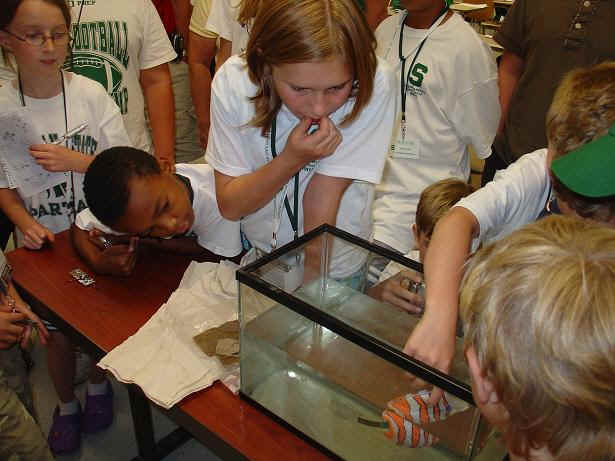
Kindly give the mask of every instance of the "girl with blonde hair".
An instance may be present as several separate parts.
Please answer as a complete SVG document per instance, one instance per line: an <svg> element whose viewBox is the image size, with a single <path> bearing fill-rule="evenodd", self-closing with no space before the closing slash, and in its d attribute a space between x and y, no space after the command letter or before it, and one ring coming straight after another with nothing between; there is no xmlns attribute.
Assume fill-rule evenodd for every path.
<svg viewBox="0 0 615 461"><path fill-rule="evenodd" d="M206 159L215 169L218 204L223 216L233 220L242 219L242 231L252 247L268 251L325 222L335 224L353 234L368 238L371 231L371 207L374 186L380 179L391 133L395 109L392 74L386 65L376 59L374 37L354 0L280 0L261 9L255 20L245 55L231 57L216 75L212 86L211 129ZM350 275L360 267L363 258L350 248L334 249L333 264L340 276Z"/></svg>

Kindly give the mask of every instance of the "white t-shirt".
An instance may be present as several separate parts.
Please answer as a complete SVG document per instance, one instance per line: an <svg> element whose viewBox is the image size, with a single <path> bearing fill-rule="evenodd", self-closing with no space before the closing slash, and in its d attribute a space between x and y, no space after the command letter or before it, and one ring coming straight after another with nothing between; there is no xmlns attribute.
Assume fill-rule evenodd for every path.
<svg viewBox="0 0 615 461"><path fill-rule="evenodd" d="M189 179L193 190L193 207L195 218L192 228L187 232L188 236L193 233L197 238L199 245L221 256L231 257L240 253L242 249L240 234L240 223L227 220L221 216L217 205L213 170L208 164L176 164L177 173ZM101 223L88 208L79 213L75 223L78 228L88 231L96 228L106 233L119 234Z"/></svg>
<svg viewBox="0 0 615 461"><path fill-rule="evenodd" d="M16 72L12 68L7 65L5 61L4 50L0 50L0 85L3 85L12 80L16 77Z"/></svg>
<svg viewBox="0 0 615 461"><path fill-rule="evenodd" d="M479 237L473 242L473 248L477 247L478 243L489 243L502 238L526 224L533 222L539 217L551 195L551 182L546 163L547 149L540 149L521 157L507 168L496 173L494 180L472 194L460 200L454 207L464 207L476 217L480 227Z"/></svg>
<svg viewBox="0 0 615 461"><path fill-rule="evenodd" d="M67 125L69 129L76 127L84 122L88 122L88 126L83 131L69 138L67 148L90 155L94 155L110 147L130 144L119 110L100 84L84 77L64 71L66 101ZM25 207L37 221L55 233L68 229L71 223L71 211L73 203L72 189L74 184L74 203L78 212L86 207L82 186L84 174L73 172L73 181L67 171L66 182L30 197L25 197L17 190L23 198ZM36 131L40 133L40 143L49 143L66 133L63 98L61 93L55 97L47 99L35 99L24 95L26 107L31 114ZM10 109L22 107L19 93L14 82L0 88L0 107ZM0 168L0 188L8 188L8 181L4 172ZM24 155L28 155L27 146L24 146Z"/></svg>
<svg viewBox="0 0 615 461"><path fill-rule="evenodd" d="M233 0L212 0L211 10L207 22L206 30L207 29L217 34L222 38L232 42L231 55L235 55L243 53L246 49L249 38L249 33L250 25L241 25L238 21L239 6L241 2Z"/></svg>
<svg viewBox="0 0 615 461"><path fill-rule="evenodd" d="M84 3L79 24L77 22L82 2L71 1L73 22L72 33L74 38L72 70L99 82L104 86L118 105L123 116L125 125L133 146L153 154L152 140L145 119L145 101L139 80L141 71L172 61L176 56L155 7L150 0L91 0Z"/></svg>
<svg viewBox="0 0 615 461"><path fill-rule="evenodd" d="M190 19L189 28L190 31L200 36L207 38L217 38L218 34L208 30L207 27L207 22L211 12L212 4L212 0L197 0L194 5L194 8Z"/></svg>
<svg viewBox="0 0 615 461"><path fill-rule="evenodd" d="M338 227L363 238L369 238L371 230L371 212L373 185L379 182L390 138L395 108L393 74L385 63L379 61L375 77L373 94L369 102L363 109L358 119L346 127L339 127L339 123L352 109L354 102L353 97L329 117L340 129L343 140L332 155L317 162L310 163L301 170L299 181L299 208L298 225L299 233L303 234L303 194L314 173L335 177L350 178L355 180L344 193L339 208L336 223ZM258 90L249 78L245 60L238 56L232 56L216 73L212 86L211 109L211 130L205 159L216 170L226 175L236 177L254 172L272 160L268 137L261 136L261 129L248 126L254 115L254 106L248 99ZM265 251L270 251L273 226L274 202L283 208L283 196L242 219L242 230L252 245ZM281 152L291 131L300 121L283 105L277 116L276 143L277 151ZM356 248L340 247L335 254L333 267L340 271L337 276L347 276L359 267L361 258L356 257ZM278 247L293 240L293 232L287 213L282 209L281 225L277 235ZM293 206L294 187L292 177L288 184L287 192L289 203Z"/></svg>
<svg viewBox="0 0 615 461"><path fill-rule="evenodd" d="M382 182L377 188L374 206L374 238L405 254L415 244L410 227L415 220L416 207L421 193L428 185L451 176L467 181L470 171L468 145L472 144L479 158L485 158L490 155L500 116L496 62L489 48L472 28L458 14L453 14L448 20L436 27L426 41L411 72L406 95L406 116L407 126L406 139L413 148L406 155L393 147L388 155ZM398 49L401 26L404 16L403 11L384 20L376 30L378 44L377 53L394 67L397 73L396 96L400 99L401 64ZM428 31L421 29L414 29L404 25L403 48L406 57L406 74L415 54L415 49ZM401 104L397 104L400 109L397 117L392 145L400 135Z"/></svg>

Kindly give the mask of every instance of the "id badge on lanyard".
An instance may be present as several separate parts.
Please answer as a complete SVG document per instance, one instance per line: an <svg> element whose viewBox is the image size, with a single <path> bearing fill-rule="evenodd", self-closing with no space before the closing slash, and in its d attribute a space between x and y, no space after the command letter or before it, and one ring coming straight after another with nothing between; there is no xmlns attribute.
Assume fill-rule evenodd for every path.
<svg viewBox="0 0 615 461"><path fill-rule="evenodd" d="M285 208L287 214L293 231L293 238L298 239L298 212L299 178L300 171L294 175L294 189L293 206L292 210L288 199L287 192L289 183L285 184L281 191L275 194L274 199L274 210L271 245L273 251L277 248L277 237L281 223L282 215L282 208ZM271 128L269 134L270 141L266 146L266 152L269 148L273 160L277 155L276 144L275 140L276 136L276 125L277 115L272 121Z"/></svg>
<svg viewBox="0 0 615 461"><path fill-rule="evenodd" d="M400 128L394 143L391 146L391 158L416 159L420 159L420 141L406 136L407 132L406 109L406 97L411 73L415 63L424 45L428 38L433 32L443 21L449 8L445 7L440 13L414 49L407 55L403 55L403 35L404 25L408 12L404 15L400 24L399 41L398 52L401 63L401 76L400 80L401 102L401 113ZM405 70L405 66L407 58L414 53L414 55L409 67L407 76Z"/></svg>

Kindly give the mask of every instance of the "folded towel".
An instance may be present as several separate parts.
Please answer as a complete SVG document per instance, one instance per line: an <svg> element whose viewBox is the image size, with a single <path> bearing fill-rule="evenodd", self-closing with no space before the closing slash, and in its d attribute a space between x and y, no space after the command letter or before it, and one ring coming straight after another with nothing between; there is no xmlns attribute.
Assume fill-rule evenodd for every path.
<svg viewBox="0 0 615 461"><path fill-rule="evenodd" d="M177 290L170 296L168 300L136 333L103 357L98 366L111 372L121 382L138 384L147 396L157 404L168 409L188 395L211 385L215 381L228 373L218 359L207 356L192 339L204 331L237 319L237 283L235 279L236 264L223 260L220 264L192 262L186 271Z"/></svg>
<svg viewBox="0 0 615 461"><path fill-rule="evenodd" d="M388 425L388 430L385 435L400 445L405 445L412 448L431 446L438 441L437 437L420 427L427 424L441 421L447 418L452 412L452 408L444 395L437 405L432 406L427 403L430 396L429 391L423 390L415 394L408 394L391 400L387 405L388 409L383 411L382 416Z"/></svg>

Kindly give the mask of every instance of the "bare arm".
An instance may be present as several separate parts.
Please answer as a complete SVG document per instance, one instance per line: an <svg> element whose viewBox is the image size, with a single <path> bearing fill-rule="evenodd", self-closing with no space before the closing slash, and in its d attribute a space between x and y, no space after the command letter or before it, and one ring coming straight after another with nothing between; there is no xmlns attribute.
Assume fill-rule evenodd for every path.
<svg viewBox="0 0 615 461"><path fill-rule="evenodd" d="M319 174L315 174L312 178L305 191L303 198L304 224L304 232L306 233L310 231L324 223L335 225L340 202L345 191L352 182L352 179L332 177ZM318 272L320 261L320 255L321 247L318 241L307 246L305 266L306 270L306 279L312 279L311 275L307 273L310 269L313 271Z"/></svg>
<svg viewBox="0 0 615 461"><path fill-rule="evenodd" d="M190 39L191 45L188 51L188 62L192 97L195 109L198 125L202 149L206 149L207 145L210 123L210 112L211 86L212 80L210 70L211 63L216 51L216 40L212 38L203 37L190 31Z"/></svg>
<svg viewBox="0 0 615 461"><path fill-rule="evenodd" d="M146 102L149 109L149 115L156 158L157 158L163 167L173 166L175 162L175 116L174 101L170 73L167 63L148 69L141 70L140 81Z"/></svg>
<svg viewBox="0 0 615 461"><path fill-rule="evenodd" d="M500 123L498 129L498 136L502 131L508 116L508 110L511 99L524 68L524 60L517 55L509 51L505 51L501 58L498 71L499 75L499 86L501 114Z"/></svg>
<svg viewBox="0 0 615 461"><path fill-rule="evenodd" d="M455 207L436 223L436 226L426 256L424 265L426 289L425 313L408 339L403 351L441 370L448 371L455 351L455 335L458 311L458 296L463 266L470 253L472 237L479 233L479 225L474 215L464 207ZM432 404L438 401L442 394L441 390L435 388L430 400Z"/></svg>
<svg viewBox="0 0 615 461"><path fill-rule="evenodd" d="M0 207L7 216L24 235L24 245L30 249L40 249L46 241L53 242L55 238L54 234L44 226L38 223L26 210L23 202L15 190L4 188L0 190Z"/></svg>
<svg viewBox="0 0 615 461"><path fill-rule="evenodd" d="M217 55L216 68L216 72L231 55L232 47L232 42L220 37L220 47L219 51Z"/></svg>
<svg viewBox="0 0 615 461"><path fill-rule="evenodd" d="M69 149L62 145L46 144L38 144L36 145L31 145L29 149L36 162L47 171L56 172L72 171L81 173L85 173L89 165L93 161L93 156L84 154L80 152Z"/></svg>
<svg viewBox="0 0 615 461"><path fill-rule="evenodd" d="M307 134L312 119L304 119L293 129L282 152L275 158L254 172L235 177L225 175L217 171L215 173L216 191L218 206L223 217L230 220L237 220L256 211L271 201L277 192L305 165L314 160L325 157L333 153L342 140L341 133L327 117L320 120L320 127L314 134Z"/></svg>

